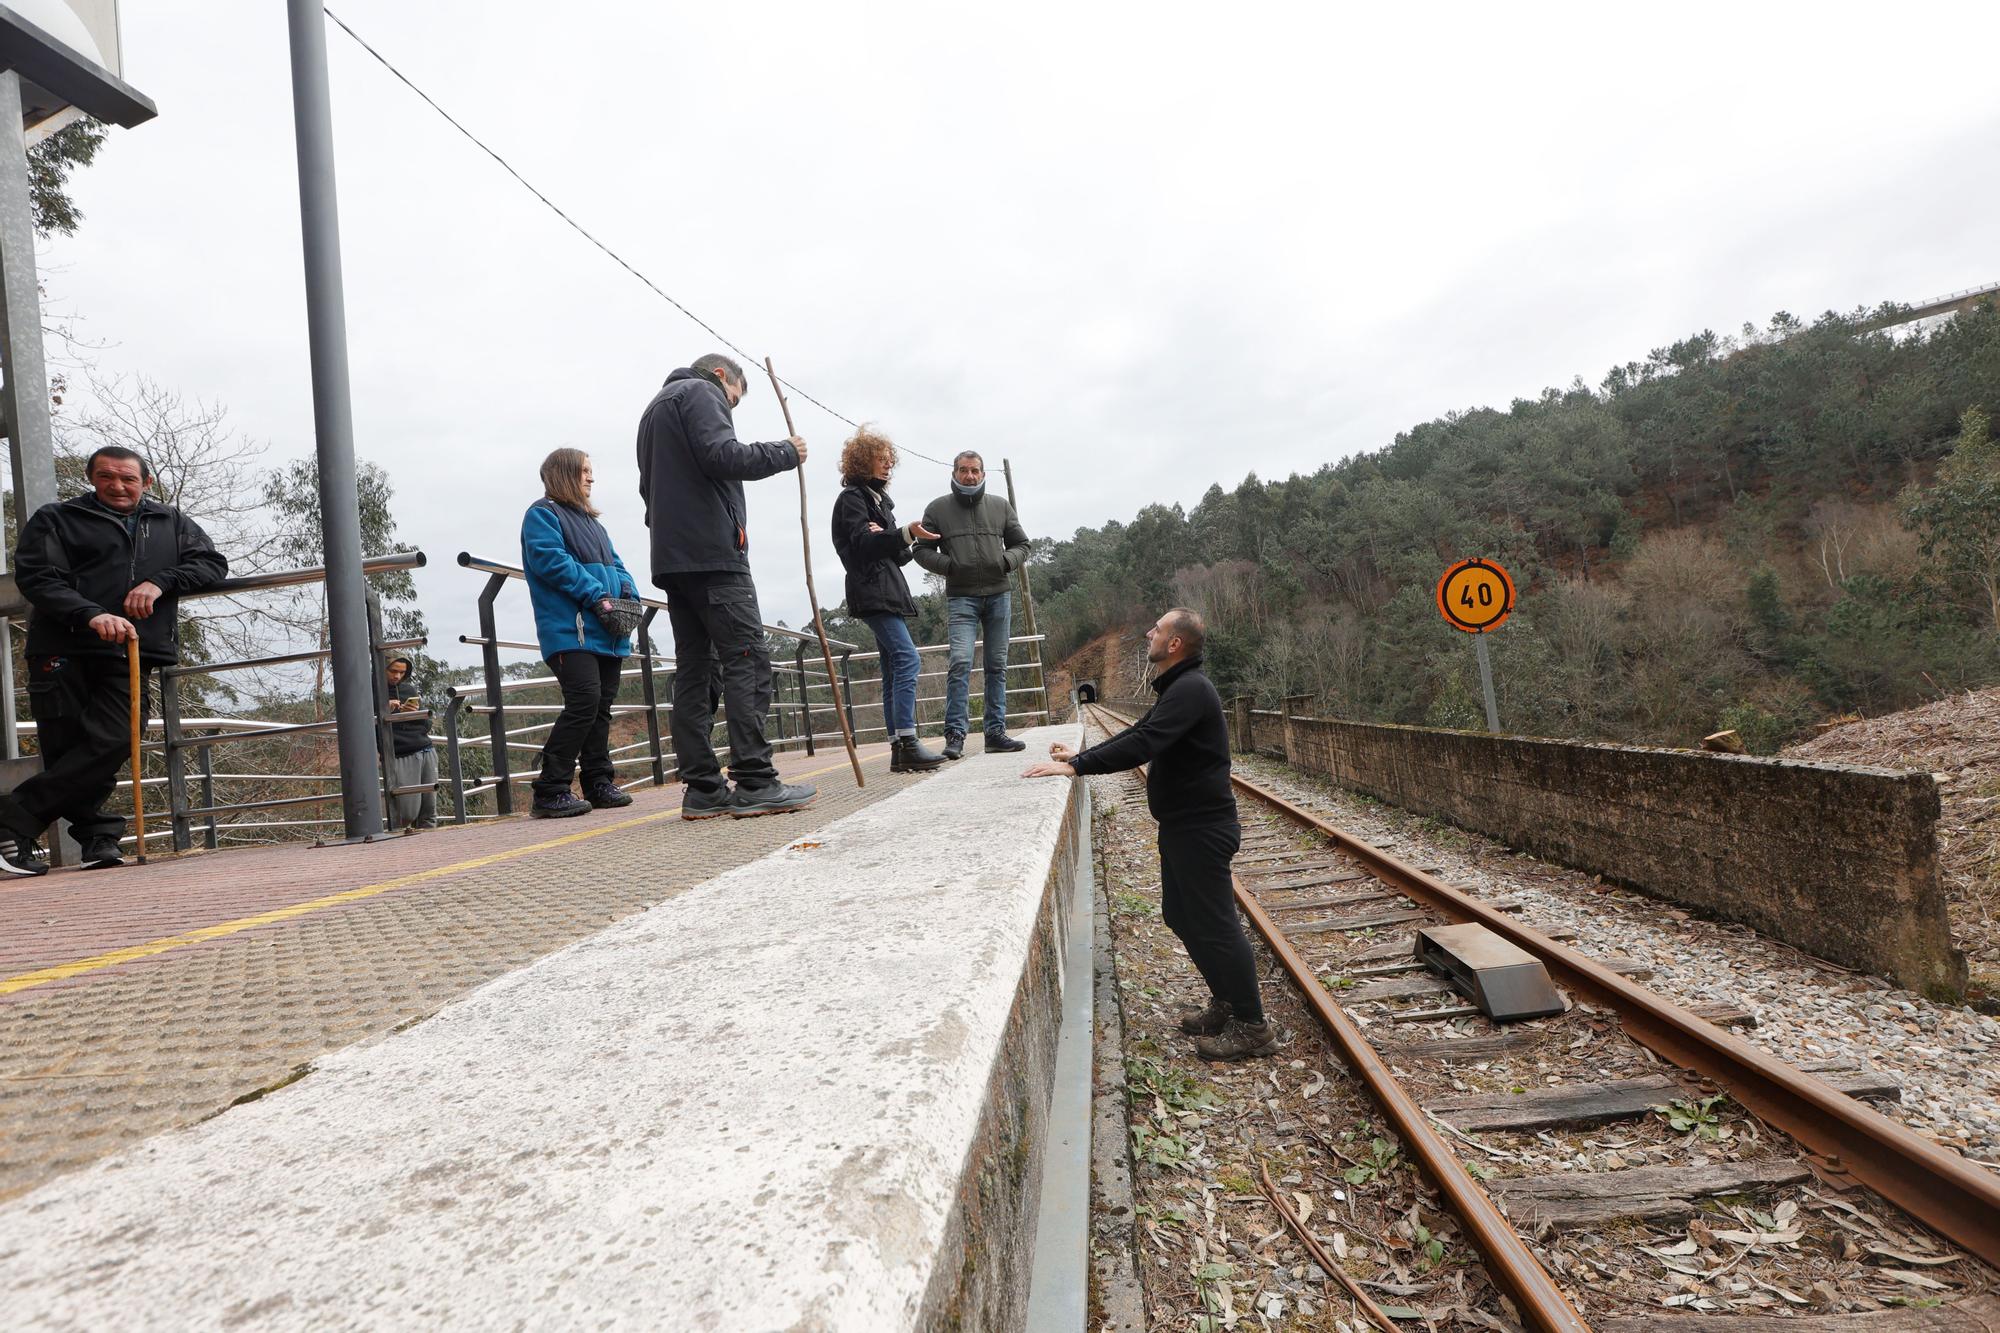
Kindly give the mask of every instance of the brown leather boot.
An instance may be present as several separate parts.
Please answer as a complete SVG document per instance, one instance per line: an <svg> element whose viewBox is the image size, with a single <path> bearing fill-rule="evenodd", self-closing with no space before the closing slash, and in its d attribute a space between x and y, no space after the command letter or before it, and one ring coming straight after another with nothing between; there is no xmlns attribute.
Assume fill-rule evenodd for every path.
<svg viewBox="0 0 2000 1333"><path fill-rule="evenodd" d="M1219 997L1212 997L1206 1008L1198 1009L1190 1007L1182 1010L1179 1018L1181 1030L1190 1036L1211 1037L1223 1032L1231 1012L1229 1002Z"/></svg>
<svg viewBox="0 0 2000 1333"><path fill-rule="evenodd" d="M1219 1035L1197 1038L1196 1049L1201 1058L1212 1061L1237 1061L1274 1054L1278 1047L1275 1031L1267 1021L1248 1023L1231 1017Z"/></svg>

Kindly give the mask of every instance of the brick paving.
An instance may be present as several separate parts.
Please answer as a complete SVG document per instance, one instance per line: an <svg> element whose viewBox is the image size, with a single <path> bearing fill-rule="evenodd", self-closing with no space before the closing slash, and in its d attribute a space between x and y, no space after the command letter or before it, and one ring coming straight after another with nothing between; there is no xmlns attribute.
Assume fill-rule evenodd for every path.
<svg viewBox="0 0 2000 1333"><path fill-rule="evenodd" d="M813 773L822 795L806 812L747 820L681 821L678 787L634 789L634 806L563 821L502 820L351 847L244 849L168 858L110 871L66 870L0 885L0 1200L157 1133L206 1118L285 1081L329 1050L382 1035L433 1012L453 997L922 779L888 773L886 745L861 747L867 789L857 789L841 751L779 756L788 778ZM75 964L74 975L49 977L51 970Z"/></svg>

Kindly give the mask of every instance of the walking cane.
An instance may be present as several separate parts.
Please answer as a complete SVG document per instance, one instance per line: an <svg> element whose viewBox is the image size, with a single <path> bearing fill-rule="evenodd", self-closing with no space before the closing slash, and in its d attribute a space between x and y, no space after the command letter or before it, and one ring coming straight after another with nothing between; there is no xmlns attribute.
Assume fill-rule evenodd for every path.
<svg viewBox="0 0 2000 1333"><path fill-rule="evenodd" d="M146 833L143 797L142 736L144 705L138 637L136 632L127 640L130 707L130 749L133 805L135 816L137 843L137 863L143 865L146 861Z"/></svg>
<svg viewBox="0 0 2000 1333"><path fill-rule="evenodd" d="M812 609L814 626L821 649L835 711L858 787L866 787L852 732L840 694L829 643L814 588L811 558L807 498L802 463L797 470L800 502L802 538L809 603ZM789 437L796 435L788 404L768 355L765 359L766 368L783 413ZM809 732L812 724L808 704L804 721ZM804 682L802 677L800 697L804 698Z"/></svg>

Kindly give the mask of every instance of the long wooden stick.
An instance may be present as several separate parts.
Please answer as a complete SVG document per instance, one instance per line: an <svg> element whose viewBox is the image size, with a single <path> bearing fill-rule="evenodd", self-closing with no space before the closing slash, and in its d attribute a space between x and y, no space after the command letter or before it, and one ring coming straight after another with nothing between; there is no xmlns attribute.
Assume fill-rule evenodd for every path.
<svg viewBox="0 0 2000 1333"><path fill-rule="evenodd" d="M797 469L805 575L815 631L821 648L836 717L839 722L858 788L866 786L854 739L840 692L838 681L814 586L809 529L809 512L802 462ZM796 436L788 404L770 358L765 358L767 372L783 413L788 436ZM805 722L809 731L812 725L809 702L806 706ZM805 681L801 677L801 692L804 699Z"/></svg>
<svg viewBox="0 0 2000 1333"><path fill-rule="evenodd" d="M127 640L130 705L130 750L133 803L136 827L137 863L143 865L146 861L146 832L143 796L142 737L144 702L142 691L142 673L136 629L133 637Z"/></svg>

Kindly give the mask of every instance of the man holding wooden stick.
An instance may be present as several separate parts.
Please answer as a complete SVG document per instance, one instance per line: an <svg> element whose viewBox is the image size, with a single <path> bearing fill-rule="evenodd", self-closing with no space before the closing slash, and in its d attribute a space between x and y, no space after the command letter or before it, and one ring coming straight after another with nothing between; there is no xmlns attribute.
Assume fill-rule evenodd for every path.
<svg viewBox="0 0 2000 1333"><path fill-rule="evenodd" d="M637 445L640 487L651 537L652 582L667 594L677 662L670 724L683 794L683 819L757 816L801 809L816 797L814 787L780 782L764 730L774 691L757 596L750 572L744 484L802 466L807 442L795 435L780 442L748 443L735 439L732 412L748 390L740 364L713 352L672 373L641 416ZM709 738L718 694L726 710L732 792Z"/></svg>
<svg viewBox="0 0 2000 1333"><path fill-rule="evenodd" d="M31 712L35 721L44 770L0 798L0 871L18 876L46 873L35 841L56 818L68 818L88 869L118 866L125 820L101 809L115 789L117 771L130 752L134 717L144 718L144 675L135 700L127 658L134 641L142 669L171 665L178 660L176 603L181 595L211 587L227 574L227 562L194 519L145 495L154 478L141 454L109 445L91 454L85 469L91 492L40 508L21 529L16 570L19 589L32 607L25 651Z"/></svg>

